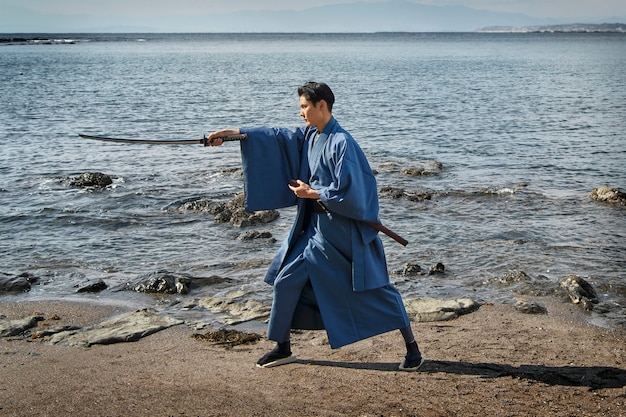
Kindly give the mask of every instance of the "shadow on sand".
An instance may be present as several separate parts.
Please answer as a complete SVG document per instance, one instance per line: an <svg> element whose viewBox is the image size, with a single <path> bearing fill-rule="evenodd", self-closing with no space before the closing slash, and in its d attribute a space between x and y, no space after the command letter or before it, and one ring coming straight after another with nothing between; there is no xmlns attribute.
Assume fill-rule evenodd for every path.
<svg viewBox="0 0 626 417"><path fill-rule="evenodd" d="M518 367L504 364L459 362L445 361L430 361L426 360L419 370L420 373L444 373L462 375L472 375L484 378L490 378L511 377L537 381L551 385L576 386L585 386L591 389L614 388L621 388L626 386L626 369L599 366L593 367L561 366L529 365L522 365ZM307 360L299 359L297 363L321 366L328 366L355 369L386 371L397 371L399 363L387 363L342 362Z"/></svg>

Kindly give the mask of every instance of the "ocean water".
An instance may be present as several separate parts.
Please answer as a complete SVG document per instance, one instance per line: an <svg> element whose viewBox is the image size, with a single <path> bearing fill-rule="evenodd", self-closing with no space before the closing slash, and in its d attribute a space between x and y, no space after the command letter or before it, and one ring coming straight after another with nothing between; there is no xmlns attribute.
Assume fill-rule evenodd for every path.
<svg viewBox="0 0 626 417"><path fill-rule="evenodd" d="M471 297L479 301L511 303L520 298L551 297L568 302L557 281L570 273L586 279L598 291L600 302L588 320L605 326L623 326L626 321L626 209L592 201L587 194L604 184L626 191L626 40L625 34L377 34L78 34L38 36L51 41L0 44L0 202L0 274L10 277L27 271L40 279L29 293L1 296L9 299L78 298L176 310L187 300L241 289L251 298L270 303L272 289L262 282L266 266L290 228L295 211L285 208L276 222L252 228L271 232L278 241L245 242L237 237L247 230L216 223L210 214L179 209L184 202L202 199L226 201L242 191L239 146L231 142L221 147L133 145L96 142L79 138L78 133L149 139L191 139L219 128L253 126L301 127L296 88L309 79L328 82L337 98L333 114L361 144L377 174L378 186L431 193L431 200L417 201L380 196L383 223L410 241L406 249L382 235L391 271L402 269L409 262L426 269L440 261L446 267L445 275L391 276L404 297ZM226 285L199 287L186 296L155 297L118 289L157 270L188 274L202 280L215 275L229 279ZM94 170L114 177L114 184L101 191L64 186L65 178ZM402 174L402 168L431 166L436 161L443 167L439 175L413 177ZM101 278L110 288L96 295L76 294L76 287ZM528 277L521 281L508 279L522 272Z"/></svg>

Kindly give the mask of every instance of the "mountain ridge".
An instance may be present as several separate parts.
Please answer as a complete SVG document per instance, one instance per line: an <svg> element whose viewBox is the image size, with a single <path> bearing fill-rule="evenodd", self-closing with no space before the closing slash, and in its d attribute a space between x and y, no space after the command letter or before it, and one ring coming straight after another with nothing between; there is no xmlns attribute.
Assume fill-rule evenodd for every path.
<svg viewBox="0 0 626 417"><path fill-rule="evenodd" d="M280 10L242 11L227 13L149 17L130 17L59 14L50 16L36 13L22 7L4 7L0 16L0 33L10 33L135 32L139 33L194 32L230 33L237 32L249 33L260 32L360 33L379 32L471 32L490 27L518 27L541 26L573 23L560 19L540 19L517 13L494 12L461 6L438 6L426 5L405 0L391 0L376 2L364 2L360 1L335 5L317 6L304 10ZM615 17L604 21L626 21L626 17ZM591 21L588 23L605 23Z"/></svg>

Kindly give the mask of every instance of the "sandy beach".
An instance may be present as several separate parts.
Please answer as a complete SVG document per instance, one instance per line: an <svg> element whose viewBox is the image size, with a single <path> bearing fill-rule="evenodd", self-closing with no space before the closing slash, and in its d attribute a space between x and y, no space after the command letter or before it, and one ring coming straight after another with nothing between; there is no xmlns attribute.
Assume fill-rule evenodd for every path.
<svg viewBox="0 0 626 417"><path fill-rule="evenodd" d="M447 322L414 323L413 327L427 362L418 372L408 373L396 371L403 354L403 346L399 332L387 333L334 351L328 347L324 332L302 332L293 335L293 351L299 357L296 363L269 369L258 369L254 362L274 345L264 339L256 343L228 348L192 337L199 332L185 325L175 326L133 342L94 346L87 348L53 345L42 339L32 340L16 337L0 339L0 415L7 416L389 416L626 416L626 332L592 327L583 323L581 311L575 306L546 301L550 315L524 315L505 305L483 305L478 311ZM37 313L47 318L38 325L43 326L52 319L58 324L90 325L124 312L123 308L72 302L0 302L0 313L11 320Z"/></svg>

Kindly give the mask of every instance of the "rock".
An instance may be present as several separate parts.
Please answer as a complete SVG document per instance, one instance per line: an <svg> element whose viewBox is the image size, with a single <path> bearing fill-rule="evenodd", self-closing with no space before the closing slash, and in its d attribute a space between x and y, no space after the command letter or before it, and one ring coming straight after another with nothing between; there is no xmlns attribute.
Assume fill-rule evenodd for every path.
<svg viewBox="0 0 626 417"><path fill-rule="evenodd" d="M510 272L506 273L501 277L497 279L500 283L508 283L525 282L530 281L532 280L530 276L528 275L523 271L517 271L515 272Z"/></svg>
<svg viewBox="0 0 626 417"><path fill-rule="evenodd" d="M428 161L423 165L415 167L406 167L401 169L401 174L407 176L413 177L420 176L427 176L438 175L442 173L443 166L440 162L436 161Z"/></svg>
<svg viewBox="0 0 626 417"><path fill-rule="evenodd" d="M444 274L445 272L445 268L444 264L440 263L438 263L436 264L431 266L428 273L429 275L440 274Z"/></svg>
<svg viewBox="0 0 626 417"><path fill-rule="evenodd" d="M237 237L242 241L250 241L258 239L265 239L273 244L277 240L272 236L271 232L266 232L268 231L263 232L254 230L250 231L247 231L241 234Z"/></svg>
<svg viewBox="0 0 626 417"><path fill-rule="evenodd" d="M148 273L137 278L137 282L134 283L128 282L120 289L146 293L171 294L188 294L193 287L200 287L218 284L231 281L229 279L214 275L207 277L197 277L186 274L171 272L164 270Z"/></svg>
<svg viewBox="0 0 626 417"><path fill-rule="evenodd" d="M616 205L626 207L626 193L623 192L615 188L612 188L608 186L603 186L592 190L589 196L594 200Z"/></svg>
<svg viewBox="0 0 626 417"><path fill-rule="evenodd" d="M380 194L394 199L404 198L410 201L417 201L432 200L432 193L424 191L418 190L408 191L403 188L390 187L384 187L380 189Z"/></svg>
<svg viewBox="0 0 626 417"><path fill-rule="evenodd" d="M96 293L104 290L108 288L107 284L102 280L97 280L99 281L92 282L78 288L77 293Z"/></svg>
<svg viewBox="0 0 626 417"><path fill-rule="evenodd" d="M28 292L31 288L31 284L36 283L39 278L29 273L23 273L19 275L14 277L0 277L0 293L9 293Z"/></svg>
<svg viewBox="0 0 626 417"><path fill-rule="evenodd" d="M244 332L232 329L220 329L215 331L211 331L204 334L192 334L192 338L202 341L207 341L215 345L219 345L223 346L227 349L231 349L235 346L253 344L262 339L261 335L256 333Z"/></svg>
<svg viewBox="0 0 626 417"><path fill-rule="evenodd" d="M141 277L139 282L135 284L126 283L126 288L134 291L147 293L170 294L188 294L191 281L191 279L188 275L182 274L172 273L165 271L158 271L156 272L149 273Z"/></svg>
<svg viewBox="0 0 626 417"><path fill-rule="evenodd" d="M61 181L64 185L73 187L88 188L104 188L113 183L112 177L108 175L98 172L87 172L82 174L64 179Z"/></svg>
<svg viewBox="0 0 626 417"><path fill-rule="evenodd" d="M517 300L514 306L515 310L522 313L527 314L547 314L547 310L545 306L538 302L533 301Z"/></svg>
<svg viewBox="0 0 626 417"><path fill-rule="evenodd" d="M225 223L229 222L236 227L246 227L261 224L269 223L277 219L280 215L277 210L266 210L251 212L246 211L244 207L244 201L245 197L243 193L240 193L231 201L224 203L219 203L211 205L210 211L215 217L214 219L215 223Z"/></svg>
<svg viewBox="0 0 626 417"><path fill-rule="evenodd" d="M384 187L380 189L380 194L395 199L403 198L405 196L406 192L403 188L399 188L388 186L389 187Z"/></svg>
<svg viewBox="0 0 626 417"><path fill-rule="evenodd" d="M569 275L560 280L559 284L567 293L571 301L575 304L580 304L584 309L589 311L593 309L593 304L598 304L598 298L595 289L586 281L582 278L575 275Z"/></svg>
<svg viewBox="0 0 626 417"><path fill-rule="evenodd" d="M246 227L253 226L259 224L264 224L269 223L276 220L279 216L279 212L276 210L266 210L253 212L249 212L242 208L234 211L231 216L230 221L231 224L237 227Z"/></svg>
<svg viewBox="0 0 626 417"><path fill-rule="evenodd" d="M8 320L4 318L0 318L0 337L8 337L20 335L24 334L28 330L37 326L38 322L45 320L43 316L39 315L29 317L20 319L12 320Z"/></svg>
<svg viewBox="0 0 626 417"><path fill-rule="evenodd" d="M68 346L79 346L88 347L97 344L110 344L122 342L133 342L164 329L183 323L183 321L175 318L158 314L154 309L143 309L132 313L108 320L96 325L72 331L64 331L51 336L50 343Z"/></svg>
<svg viewBox="0 0 626 417"><path fill-rule="evenodd" d="M264 304L258 301L252 300L245 300L246 292L235 291L222 297L216 297L208 296L199 300L199 305L213 313L222 314L219 321L229 325L233 325L253 320L268 320L270 312L270 306Z"/></svg>
<svg viewBox="0 0 626 417"><path fill-rule="evenodd" d="M401 170L401 173L406 176L412 176L412 177L424 175L425 171L424 167L406 167Z"/></svg>
<svg viewBox="0 0 626 417"><path fill-rule="evenodd" d="M440 300L432 298L424 298L422 299L413 299L405 301L405 306L410 319L415 322L426 322L450 320L475 311L479 309L480 305L474 301L468 298L464 298L455 300Z"/></svg>
<svg viewBox="0 0 626 417"><path fill-rule="evenodd" d="M182 204L179 208L180 210L197 211L201 211L208 212L214 214L216 208L220 206L221 203L216 203L211 200L207 199L200 199L196 200L188 201Z"/></svg>
<svg viewBox="0 0 626 417"><path fill-rule="evenodd" d="M420 265L412 263L406 263L403 267L402 269L396 270L392 272L394 275L409 276L416 276L421 274L421 269Z"/></svg>

